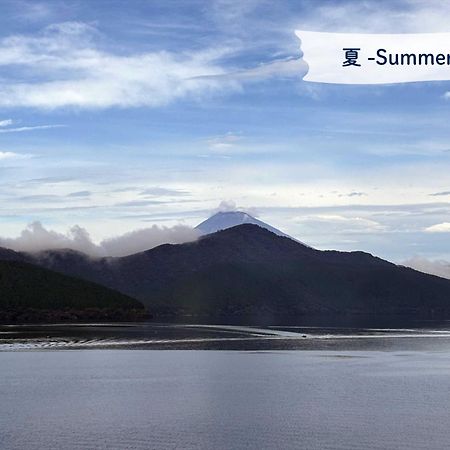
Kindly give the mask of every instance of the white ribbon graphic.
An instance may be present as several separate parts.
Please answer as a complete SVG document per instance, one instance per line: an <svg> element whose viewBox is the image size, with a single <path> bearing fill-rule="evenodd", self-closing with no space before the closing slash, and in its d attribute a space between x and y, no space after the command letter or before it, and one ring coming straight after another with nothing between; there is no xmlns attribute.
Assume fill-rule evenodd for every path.
<svg viewBox="0 0 450 450"><path fill-rule="evenodd" d="M301 41L301 48L303 52L303 58L309 69L303 80L314 82L348 84L376 84L450 80L450 33L398 34L369 34L327 33L296 30L296 34Z"/></svg>

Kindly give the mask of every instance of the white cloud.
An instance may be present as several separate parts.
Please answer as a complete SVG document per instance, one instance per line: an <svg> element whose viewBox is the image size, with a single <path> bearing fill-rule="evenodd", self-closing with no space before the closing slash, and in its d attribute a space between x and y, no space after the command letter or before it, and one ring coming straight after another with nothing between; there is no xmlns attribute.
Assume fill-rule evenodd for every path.
<svg viewBox="0 0 450 450"><path fill-rule="evenodd" d="M48 27L36 36L13 36L3 39L0 43L0 67L13 65L34 77L39 75L39 82L34 79L15 81L16 77L4 80L0 89L0 106L24 106L50 109L66 106L74 106L86 108L101 108L113 106L156 106L166 104L176 99L192 95L204 95L224 87L225 81L207 77L225 74L218 61L228 50L220 49L181 54L170 53L165 51L130 55L115 54L99 49L96 43L97 31L90 25L79 23L64 23ZM230 81L227 86L232 88L234 82Z"/></svg>
<svg viewBox="0 0 450 450"><path fill-rule="evenodd" d="M431 233L443 233L450 232L450 223L448 222L444 222L442 223L436 224L425 228L425 231Z"/></svg>
<svg viewBox="0 0 450 450"><path fill-rule="evenodd" d="M258 213L256 208L252 207L238 206L234 200L222 200L219 204L217 208L212 209L212 214L214 214L220 212L233 212L238 211L245 212L255 217L258 217Z"/></svg>
<svg viewBox="0 0 450 450"><path fill-rule="evenodd" d="M73 226L65 233L49 230L39 222L33 222L15 238L0 238L0 246L12 249L16 251L33 252L58 249L70 249L82 252L94 257L103 256L123 256L146 250L165 243L177 244L198 239L199 233L191 227L183 225L176 225L172 227L154 226L129 232L112 238L105 239L98 244L94 243L87 230L77 225Z"/></svg>
<svg viewBox="0 0 450 450"><path fill-rule="evenodd" d="M102 250L92 242L89 235L86 230L76 225L71 228L66 234L46 229L40 222L35 222L30 224L27 228L23 230L17 238L0 238L0 246L19 251L35 252L48 249L55 249L68 248L84 252L93 255L98 255Z"/></svg>
<svg viewBox="0 0 450 450"><path fill-rule="evenodd" d="M83 108L94 108L146 106L161 106L178 99L189 97L201 98L217 91L239 89L244 82L261 80L277 76L284 77L300 76L304 71L304 64L299 60L289 58L275 60L252 68L243 69L225 68L221 60L237 50L230 47L224 47L179 53L164 51L135 54L115 53L100 47L100 34L92 25L76 22L68 22L49 26L36 35L15 35L0 40L0 67L14 66L14 77L4 79L0 88L0 107L31 107L50 109L69 106ZM19 73L21 82L16 81Z"/></svg>
<svg viewBox="0 0 450 450"><path fill-rule="evenodd" d="M184 225L176 225L172 227L164 227L153 225L152 227L133 231L113 238L103 240L100 245L108 255L115 256L122 256L135 253L155 247L164 243L179 244L184 242L193 241L199 237L199 233L192 228Z"/></svg>
<svg viewBox="0 0 450 450"><path fill-rule="evenodd" d="M32 157L32 155L28 154L21 154L13 152L11 152L5 151L7 152L0 151L0 162L1 160L20 159L27 159Z"/></svg>
<svg viewBox="0 0 450 450"><path fill-rule="evenodd" d="M216 209L215 212L229 212L238 211L239 209L237 206L235 201L231 200L222 200L219 205Z"/></svg>
<svg viewBox="0 0 450 450"><path fill-rule="evenodd" d="M0 127L5 127L9 126L13 124L13 120L11 119L7 119L3 120L0 120Z"/></svg>

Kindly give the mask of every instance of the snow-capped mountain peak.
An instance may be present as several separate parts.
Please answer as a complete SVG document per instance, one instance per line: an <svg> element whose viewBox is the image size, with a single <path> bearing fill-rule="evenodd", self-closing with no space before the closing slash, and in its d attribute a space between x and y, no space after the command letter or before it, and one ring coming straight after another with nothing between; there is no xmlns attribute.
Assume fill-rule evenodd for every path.
<svg viewBox="0 0 450 450"><path fill-rule="evenodd" d="M280 236L291 238L291 237L279 230L253 217L247 213L242 211L230 211L226 212L218 212L200 224L196 228L203 235L209 234L232 227L244 224L254 224L266 229Z"/></svg>

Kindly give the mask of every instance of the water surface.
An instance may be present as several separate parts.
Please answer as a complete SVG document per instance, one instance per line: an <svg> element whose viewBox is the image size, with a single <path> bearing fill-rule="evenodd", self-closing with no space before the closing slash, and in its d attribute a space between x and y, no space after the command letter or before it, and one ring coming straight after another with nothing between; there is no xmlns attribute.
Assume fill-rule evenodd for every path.
<svg viewBox="0 0 450 450"><path fill-rule="evenodd" d="M395 352L277 351L271 352L197 351L64 350L31 352L5 352L0 354L0 396L2 405L0 417L0 449L175 449L299 449L446 449L450 440L449 414L450 370L450 352Z"/></svg>
<svg viewBox="0 0 450 450"><path fill-rule="evenodd" d="M76 325L70 324L26 325L0 326L0 351L36 350L49 349L181 349L228 350L414 350L450 350L450 322L425 322L413 321L409 323L377 323L367 324L343 323L321 324L307 322L302 324L266 324L258 326L250 326L245 324L233 325L199 323L183 324L146 323L113 324L86 324Z"/></svg>
<svg viewBox="0 0 450 450"><path fill-rule="evenodd" d="M212 324L163 324L159 323L0 326L0 446L1 450L62 449L312 449L362 450L367 449L446 449L450 440L450 328L448 322L319 323L268 323L257 326Z"/></svg>

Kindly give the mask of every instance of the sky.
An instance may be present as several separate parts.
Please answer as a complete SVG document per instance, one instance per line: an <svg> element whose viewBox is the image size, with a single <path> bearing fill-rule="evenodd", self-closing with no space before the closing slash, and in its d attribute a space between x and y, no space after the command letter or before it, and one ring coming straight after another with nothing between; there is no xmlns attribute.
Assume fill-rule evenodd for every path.
<svg viewBox="0 0 450 450"><path fill-rule="evenodd" d="M367 86L319 84L301 80L307 71L295 30L382 33L450 32L450 2L429 0L363 1L299 0L208 0L50 1L0 0L0 244L14 248L39 247L51 241L85 250L126 238L140 236L140 242L176 241L190 236L191 228L220 208L246 210L298 239L320 249L363 250L395 262L413 261L445 268L450 258L450 81Z"/></svg>

